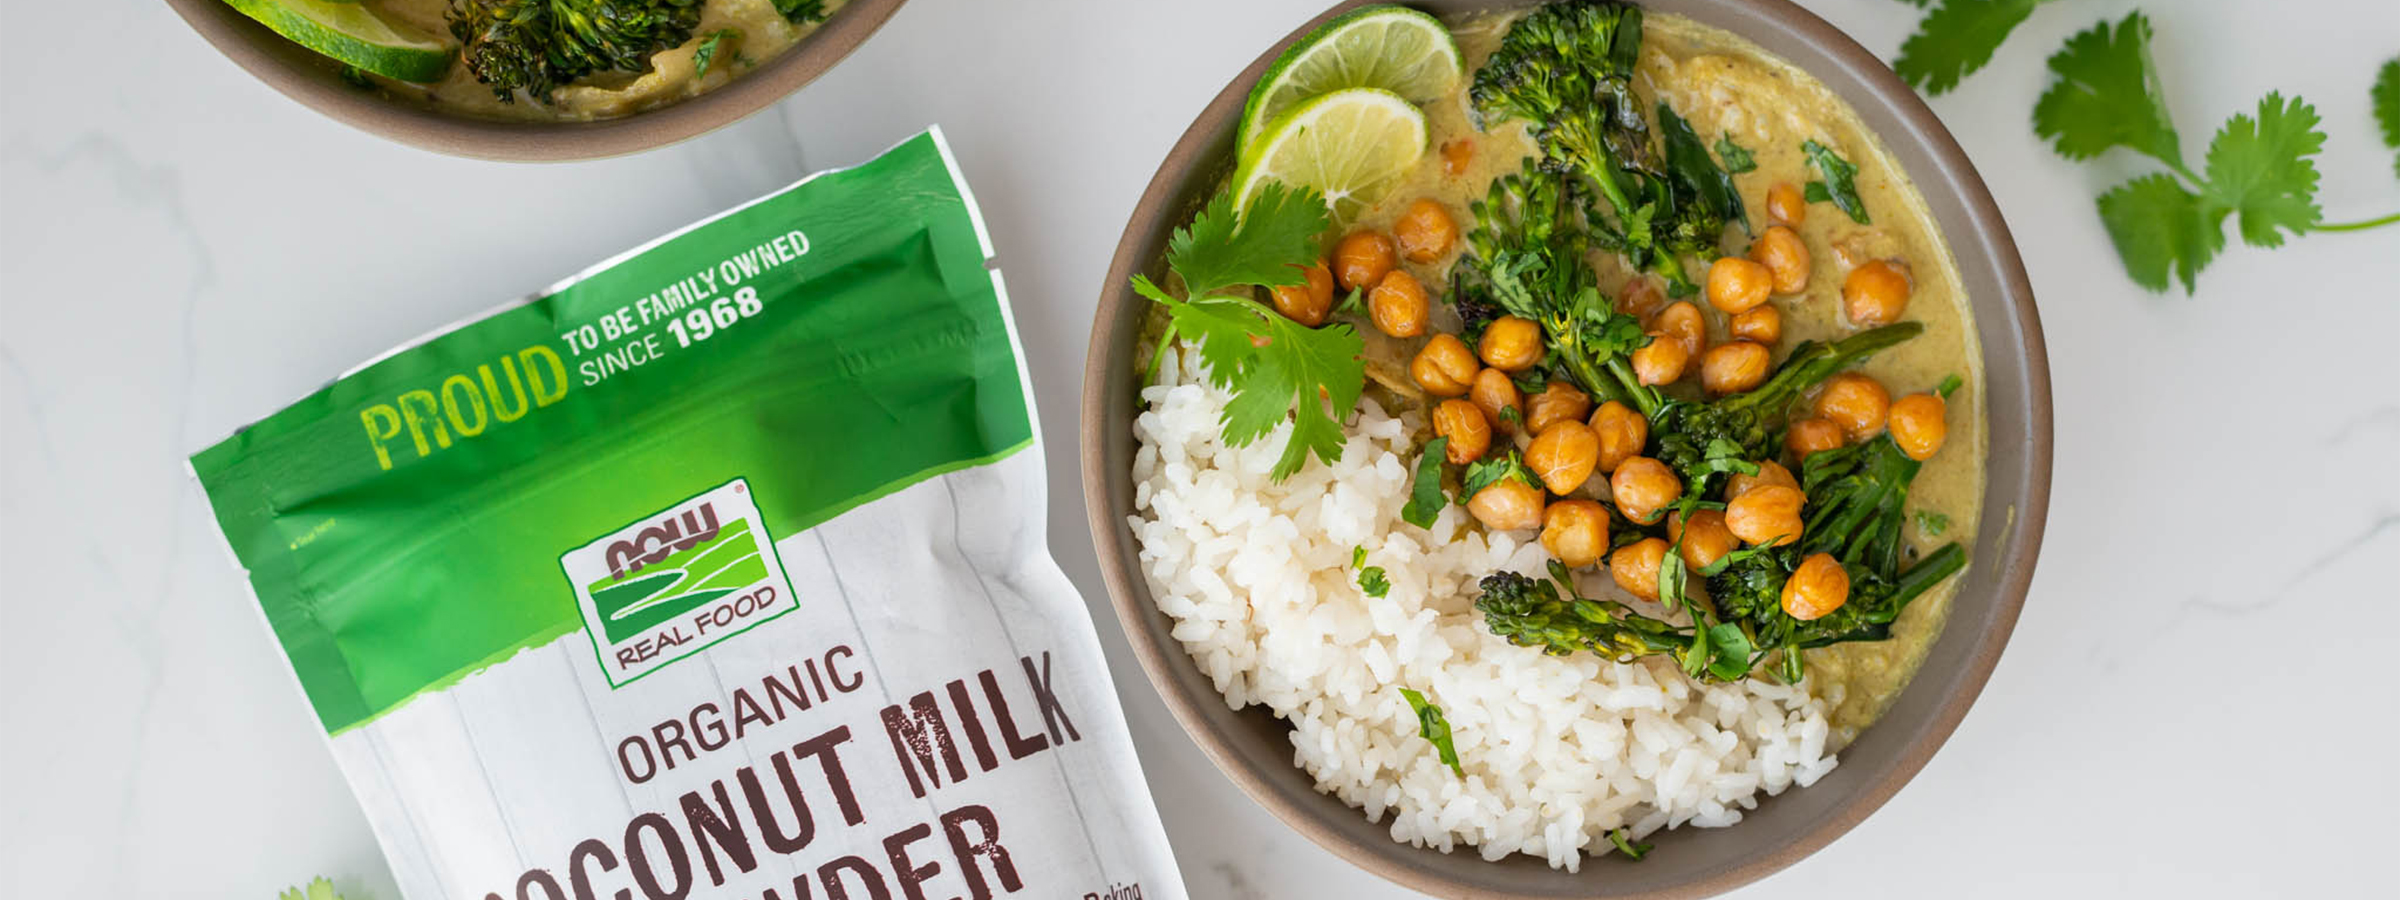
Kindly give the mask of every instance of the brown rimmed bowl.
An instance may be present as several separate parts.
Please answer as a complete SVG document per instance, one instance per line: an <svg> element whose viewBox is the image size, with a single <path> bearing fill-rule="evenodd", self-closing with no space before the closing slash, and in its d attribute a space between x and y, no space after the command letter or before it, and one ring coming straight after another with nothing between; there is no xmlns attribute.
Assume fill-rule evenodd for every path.
<svg viewBox="0 0 2400 900"><path fill-rule="evenodd" d="M1614 855L1586 861L1582 872L1568 875L1525 855L1490 864L1468 849L1448 854L1399 843L1357 809L1313 789L1311 777L1293 764L1286 723L1258 707L1233 711L1174 638L1142 575L1131 530L1133 419L1138 410L1138 341L1147 303L1126 287L1134 273L1163 278L1165 242L1225 179L1232 167L1232 137L1249 87L1286 47L1333 16L1367 2L1349 0L1271 46L1209 104L1170 152L1140 200L1115 253L1095 316L1082 399L1080 449L1087 509L1107 587L1132 646L1166 705L1209 758L1243 791L1291 827L1336 855L1390 880L1436 896L1464 898L1704 897L1733 889L1791 865L1853 828L1906 784L1955 729L1988 679L2018 617L2032 577L2047 510L2052 458L2052 429L2047 354L2028 277L1994 199L1961 148L1921 99L1873 55L1833 26L1786 0L1644 0L1648 9L1685 16L1741 36L1809 72L1850 103L1914 180L1956 258L1984 349L1989 443L1986 499L1973 556L1944 631L1915 678L1880 722L1842 752L1840 766L1817 784L1766 800L1734 828L1662 831L1653 854L1637 864ZM1483 0L1433 0L1411 4L1444 15L1511 5Z"/></svg>
<svg viewBox="0 0 2400 900"><path fill-rule="evenodd" d="M513 122L459 116L352 86L341 79L341 65L281 36L219 0L168 0L168 4L208 42L247 72L294 100L335 120L394 141L450 155L505 161L552 162L620 156L679 142L735 122L789 95L841 61L878 29L906 0L851 0L800 43L739 78L696 97L621 118L592 122Z"/></svg>

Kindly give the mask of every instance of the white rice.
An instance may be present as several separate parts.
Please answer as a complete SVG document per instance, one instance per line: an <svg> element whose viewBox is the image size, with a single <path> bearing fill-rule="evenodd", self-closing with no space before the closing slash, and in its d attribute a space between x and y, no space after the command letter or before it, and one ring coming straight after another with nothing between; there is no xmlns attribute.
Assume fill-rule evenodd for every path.
<svg viewBox="0 0 2400 900"><path fill-rule="evenodd" d="M1584 652L1560 658L1512 645L1486 631L1472 606L1479 577L1503 569L1539 575L1547 557L1531 533L1483 535L1466 529L1466 512L1452 505L1428 532L1400 521L1410 489L1414 416L1391 418L1371 401L1361 401L1339 464L1313 462L1279 486L1267 478L1288 437L1289 425L1247 448L1224 447L1218 419L1230 395L1207 384L1197 355L1170 351L1136 421L1134 533L1156 602L1178 623L1172 632L1235 709L1259 703L1291 723L1296 762L1327 792L1389 824L1394 839L1447 852L1464 843L1492 861L1520 852L1573 872L1584 854L1609 852L1608 831L1625 826L1638 838L1663 828L1732 826L1765 795L1813 783L1833 768L1825 706L1804 689L1750 680L1728 685L1698 684L1661 660L1619 665ZM1445 710L1465 776L1444 767L1401 693L1411 687ZM1348 565L1360 546L1392 583L1386 598L1365 597Z"/></svg>

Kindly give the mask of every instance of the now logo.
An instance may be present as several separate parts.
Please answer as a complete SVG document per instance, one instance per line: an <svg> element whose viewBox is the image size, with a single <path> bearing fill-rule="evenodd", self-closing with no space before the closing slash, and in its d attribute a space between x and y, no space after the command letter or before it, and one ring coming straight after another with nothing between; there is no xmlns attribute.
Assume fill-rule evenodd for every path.
<svg viewBox="0 0 2400 900"><path fill-rule="evenodd" d="M559 561L571 585L601 668L612 686L621 686L797 607L796 599L746 481L738 478L646 516L562 555Z"/></svg>

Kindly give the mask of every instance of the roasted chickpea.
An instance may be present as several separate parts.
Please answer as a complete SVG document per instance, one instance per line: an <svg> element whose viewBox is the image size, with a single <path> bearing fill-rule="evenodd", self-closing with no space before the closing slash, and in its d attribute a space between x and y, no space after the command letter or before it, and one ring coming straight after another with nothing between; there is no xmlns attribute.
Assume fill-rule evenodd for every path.
<svg viewBox="0 0 2400 900"><path fill-rule="evenodd" d="M1471 401L1451 399L1437 405L1431 417L1436 434L1447 439L1445 456L1448 462L1455 465L1463 465L1480 459L1490 448L1492 436L1489 422L1481 411Z"/></svg>
<svg viewBox="0 0 2400 900"><path fill-rule="evenodd" d="M1598 563L1607 554L1609 541L1608 513L1599 503L1586 499L1571 499L1553 502L1546 508L1540 542L1553 558L1569 568L1581 568Z"/></svg>
<svg viewBox="0 0 2400 900"><path fill-rule="evenodd" d="M1887 390L1872 377L1857 372L1844 372L1827 380L1813 404L1813 411L1817 417L1830 420L1841 426L1848 441L1856 443L1884 430L1890 400Z"/></svg>
<svg viewBox="0 0 2400 900"><path fill-rule="evenodd" d="M1804 221L1806 210L1805 196L1799 186L1789 181L1777 183L1770 188L1765 199L1765 207L1770 219L1777 223L1795 226Z"/></svg>
<svg viewBox="0 0 2400 900"><path fill-rule="evenodd" d="M1333 281L1330 272L1322 263L1303 267L1306 281L1300 285L1276 286L1271 291L1272 302L1278 312L1297 323L1313 328L1323 324L1332 307Z"/></svg>
<svg viewBox="0 0 2400 900"><path fill-rule="evenodd" d="M1805 496L1796 488L1779 485L1759 485L1728 502L1724 514L1726 527L1736 536L1752 546L1771 542L1778 547L1799 541L1804 524L1801 514Z"/></svg>
<svg viewBox="0 0 2400 900"><path fill-rule="evenodd" d="M1890 406L1888 422L1893 440L1910 458L1921 461L1928 459L1938 451L1946 440L1946 400L1928 392L1901 397Z"/></svg>
<svg viewBox="0 0 2400 900"><path fill-rule="evenodd" d="M1773 304L1763 304L1728 318L1728 331L1733 338L1750 341L1765 346L1771 346L1779 341L1782 329L1781 314Z"/></svg>
<svg viewBox="0 0 2400 900"><path fill-rule="evenodd" d="M1345 236L1336 245L1332 270L1342 288L1346 290L1373 289L1396 265L1397 249L1390 238L1372 231L1358 231Z"/></svg>
<svg viewBox="0 0 2400 900"><path fill-rule="evenodd" d="M1853 269L1845 280L1842 290L1845 313L1852 324L1862 327L1877 327L1898 321L1905 311L1912 291L1911 278L1905 266L1888 260L1873 260Z"/></svg>
<svg viewBox="0 0 2400 900"><path fill-rule="evenodd" d="M1590 399L1583 391L1568 382L1550 380L1542 392L1528 398L1525 424L1528 434L1538 434L1550 425L1561 421L1582 419L1590 409Z"/></svg>
<svg viewBox="0 0 2400 900"><path fill-rule="evenodd" d="M1780 604L1783 610L1793 618L1805 621L1818 619L1837 610L1846 603L1850 587L1850 578L1845 568L1830 553L1818 553L1806 557L1786 580L1782 589Z"/></svg>
<svg viewBox="0 0 2400 900"><path fill-rule="evenodd" d="M1367 299L1371 319L1378 329L1393 337L1406 338L1423 334L1430 307L1425 290L1417 279L1404 270L1395 269L1386 273L1370 292Z"/></svg>
<svg viewBox="0 0 2400 900"><path fill-rule="evenodd" d="M1610 556L1609 567L1611 577L1619 588L1641 599L1654 601L1659 599L1658 574L1669 546L1665 540L1653 537L1620 547Z"/></svg>
<svg viewBox="0 0 2400 900"><path fill-rule="evenodd" d="M1513 373L1529 368L1541 360L1544 350L1541 327L1531 320L1513 316L1500 316L1487 325L1478 345L1479 354L1485 364Z"/></svg>
<svg viewBox="0 0 2400 900"><path fill-rule="evenodd" d="M1610 479L1612 495L1618 511L1630 520L1640 524L1657 523L1664 509L1682 497L1682 482L1666 464L1655 459L1637 456L1622 462Z"/></svg>
<svg viewBox="0 0 2400 900"><path fill-rule="evenodd" d="M1410 204L1392 226L1397 247L1403 257L1416 263L1433 263L1449 253L1458 235L1457 227L1452 217L1440 203L1429 198L1421 198Z"/></svg>
<svg viewBox="0 0 2400 900"><path fill-rule="evenodd" d="M1590 478L1598 462L1600 443L1593 431L1581 421L1570 419L1549 426L1535 437L1525 451L1525 461L1553 494L1566 495L1578 489Z"/></svg>
<svg viewBox="0 0 2400 900"><path fill-rule="evenodd" d="M1786 449L1795 461L1804 462L1812 453L1839 448L1844 445L1844 432L1841 425L1830 420L1818 418L1808 418L1792 421L1787 428L1786 439Z"/></svg>
<svg viewBox="0 0 2400 900"><path fill-rule="evenodd" d="M1654 330L1649 333L1651 341L1630 353L1630 363L1640 382L1646 385L1660 385L1671 384L1681 378L1689 362L1689 356L1683 343L1664 332Z"/></svg>
<svg viewBox="0 0 2400 900"><path fill-rule="evenodd" d="M1702 314L1697 306L1687 301L1678 301L1661 309L1649 322L1647 329L1663 332L1673 337L1684 346L1687 360L1699 358L1706 350L1708 345L1704 320Z"/></svg>
<svg viewBox="0 0 2400 900"><path fill-rule="evenodd" d="M1765 267L1770 274L1773 292L1777 294L1794 294L1805 290L1813 268L1808 249L1796 231L1784 225L1772 225L1759 235L1750 248L1749 258Z"/></svg>
<svg viewBox="0 0 2400 900"><path fill-rule="evenodd" d="M1410 370L1413 379L1428 393L1443 397L1454 397L1467 394L1477 378L1480 367L1472 351L1456 336L1448 333L1437 333L1419 351L1412 360Z"/></svg>
<svg viewBox="0 0 2400 900"><path fill-rule="evenodd" d="M1701 360L1701 377L1704 388L1714 396L1747 391L1763 383L1770 369L1770 353L1763 345L1744 340L1737 340L1710 348Z"/></svg>
<svg viewBox="0 0 2400 900"><path fill-rule="evenodd" d="M1616 310L1646 321L1665 305L1666 297L1659 278L1646 275L1639 275L1627 281L1618 291L1614 305Z"/></svg>
<svg viewBox="0 0 2400 900"><path fill-rule="evenodd" d="M1487 367L1477 372L1468 397L1485 415L1498 431L1507 432L1523 420L1521 394L1513 380L1502 370Z"/></svg>
<svg viewBox="0 0 2400 900"><path fill-rule="evenodd" d="M1489 529L1504 531L1531 529L1542 525L1545 508L1545 496L1541 488L1513 479L1504 478L1486 487L1470 498L1467 505L1470 512Z"/></svg>
<svg viewBox="0 0 2400 900"><path fill-rule="evenodd" d="M1704 509L1695 511L1688 520L1679 514L1669 516L1669 531L1688 567L1697 571L1739 548L1739 540L1726 525L1724 513L1720 510Z"/></svg>
<svg viewBox="0 0 2400 900"><path fill-rule="evenodd" d="M1618 401L1609 401L1602 404L1592 415L1589 426L1599 441L1599 454L1596 468L1603 473L1614 473L1626 460L1639 455L1645 446L1648 434L1647 420L1640 413Z"/></svg>
<svg viewBox="0 0 2400 900"><path fill-rule="evenodd" d="M1465 173L1474 155L1475 147L1472 139L1462 138L1442 144L1440 151L1445 175L1457 177Z"/></svg>
<svg viewBox="0 0 2400 900"><path fill-rule="evenodd" d="M1754 260L1730 256L1717 258L1711 266L1706 279L1705 296L1710 304L1724 313L1738 313L1766 302L1775 279L1768 267Z"/></svg>
<svg viewBox="0 0 2400 900"><path fill-rule="evenodd" d="M1799 484L1791 472L1783 466L1771 460L1763 460L1756 463L1759 471L1756 475L1746 475L1736 472L1729 477L1724 496L1729 500L1739 497L1757 487L1765 485L1777 485L1799 489Z"/></svg>

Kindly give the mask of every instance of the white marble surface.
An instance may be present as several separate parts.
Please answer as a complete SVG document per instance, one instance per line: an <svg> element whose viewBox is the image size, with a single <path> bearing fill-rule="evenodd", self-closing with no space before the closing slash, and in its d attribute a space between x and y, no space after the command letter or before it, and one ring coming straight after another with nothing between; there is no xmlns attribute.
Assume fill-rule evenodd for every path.
<svg viewBox="0 0 2400 900"><path fill-rule="evenodd" d="M992 221L1047 418L1053 543L1064 567L1086 590L1195 897L1401 896L1301 840L1231 789L1182 735L1134 664L1100 593L1070 452L1088 318L1110 251L1141 186L1195 111L1265 43L1308 16L1312 2L913 2L849 63L771 111L706 139L624 160L528 168L447 159L384 143L322 119L243 76L154 1L13 2L0 84L0 455L0 897L257 897L321 871L366 899L397 900L368 831L223 554L181 458L389 346L819 167L853 162L932 121L944 124ZM2389 889L2389 854L2400 842L2400 716L2386 655L2400 626L2400 390L2391 374L2400 318L2400 232L2310 237L2275 253L2234 248L2207 273L2199 298L2144 295L2119 274L2090 198L2137 166L2131 158L2069 166L2038 145L2026 124L2046 56L2068 33L2131 5L2114 0L2045 7L1987 70L1935 104L1991 183L2020 240L2042 302L2057 388L2057 488L2043 562L2016 638L1973 714L1913 784L1848 838L1740 896L2357 896ZM2195 158L2215 122L2273 87L2304 94L2325 113L2328 217L2360 219L2400 207L2390 154L2373 146L2364 95L2374 66L2400 49L2400 9L2387 0L2153 2L2174 111ZM1908 31L1912 13L1892 0L1810 0L1809 5L1887 55Z"/></svg>

